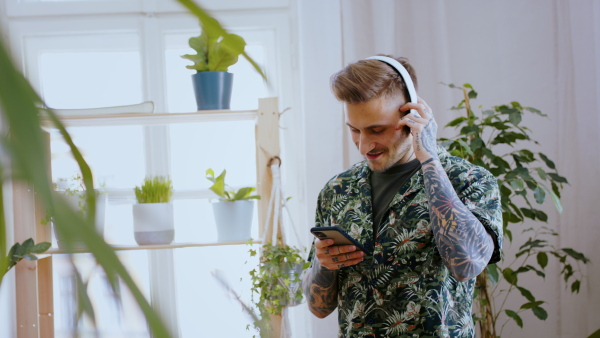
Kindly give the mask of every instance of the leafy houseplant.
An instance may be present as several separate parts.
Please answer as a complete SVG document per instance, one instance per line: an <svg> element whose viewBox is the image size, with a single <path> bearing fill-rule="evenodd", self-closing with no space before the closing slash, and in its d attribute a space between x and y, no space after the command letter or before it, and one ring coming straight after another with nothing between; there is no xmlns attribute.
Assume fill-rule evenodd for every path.
<svg viewBox="0 0 600 338"><path fill-rule="evenodd" d="M244 187L236 190L225 184L226 169L216 178L213 169L206 169L206 178L214 184L209 189L219 196L219 200L212 205L218 232L218 242L233 241L246 241L250 238L250 234L254 205L253 199L260 199L259 195L251 194L255 191L255 187Z"/></svg>
<svg viewBox="0 0 600 338"><path fill-rule="evenodd" d="M513 244L513 231L518 231L516 235L518 239L527 238L512 261L503 260L500 267L494 264L489 266L477 277L476 288L476 297L478 301L478 310L473 314L483 337L492 338L502 336L502 329L511 318L519 327L523 327L523 320L520 314L530 309L540 320L546 320L548 315L543 306L545 301L537 299L533 292L525 288L519 280L519 276L535 274L545 278L545 268L552 257L556 258L562 267L560 273L566 283L571 282L571 292L579 292L581 273L579 264L590 262L583 254L571 248L556 248L549 242L552 237L558 235L551 227L545 226L524 228L515 226L525 223L526 219L547 223L548 215L537 208L535 204L542 205L550 195L558 213L562 212L560 194L564 184L568 184L567 179L558 174L554 162L541 152L536 153L521 146L527 142L537 144L530 136L531 130L521 124L523 114L530 113L543 117L547 116L535 108L522 106L517 102L496 106L477 115L472 111L470 100L477 98L477 93L469 83L460 87L450 84L450 88L457 88L463 91L464 99L452 110L466 110L466 116L459 117L448 123L446 127L456 127L460 132L452 139L439 139L452 155L459 156L487 169L498 179L502 204L504 233L509 242ZM516 290L523 296L525 301L518 310L506 308L506 301ZM499 317L503 312L509 317L500 326ZM506 154L507 145L511 151Z"/></svg>
<svg viewBox="0 0 600 338"><path fill-rule="evenodd" d="M214 183L209 189L219 196L221 200L229 201L232 202L242 200L260 199L260 195L251 195L255 191L255 187L244 187L236 190L225 184L226 170L223 170L219 176L215 177L214 171L210 168L206 170L206 178L210 181Z"/></svg>
<svg viewBox="0 0 600 338"><path fill-rule="evenodd" d="M194 63L185 67L197 71L192 77L195 91L198 110L229 109L232 89L233 74L227 72L229 67L237 63L239 57L245 50L246 43L241 36L220 30L215 19L210 18L205 22L201 22L201 35L189 39L189 46L196 51L196 54L188 54L180 56Z"/></svg>
<svg viewBox="0 0 600 338"><path fill-rule="evenodd" d="M174 238L174 228L173 207L170 202L173 190L170 178L161 176L145 178L142 185L134 188L135 195L138 204L133 205L134 227L134 234L136 242L141 245L162 244L170 244Z"/></svg>
<svg viewBox="0 0 600 338"><path fill-rule="evenodd" d="M281 243L273 244L269 242L262 246L261 258L258 268L250 271L252 286L251 290L253 304L260 314L260 320L254 323L255 327L261 331L261 337L268 337L270 328L268 324L268 319L272 316L282 315L282 311L285 306L291 306L300 304L303 298L300 275L310 264L302 257L299 249ZM257 256L257 250L249 250L251 256ZM263 332L266 328L267 332Z"/></svg>

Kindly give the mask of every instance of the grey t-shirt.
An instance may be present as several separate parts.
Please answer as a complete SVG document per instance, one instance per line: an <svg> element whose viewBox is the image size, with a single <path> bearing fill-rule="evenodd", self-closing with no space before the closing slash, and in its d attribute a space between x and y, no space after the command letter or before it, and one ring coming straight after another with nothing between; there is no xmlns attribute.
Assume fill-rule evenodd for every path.
<svg viewBox="0 0 600 338"><path fill-rule="evenodd" d="M387 211L390 203L395 195L399 190L410 178L414 174L422 167L418 159L413 160L403 164L394 166L383 172L372 172L371 179L372 197L372 201L374 221L374 230L373 234L377 237L377 231L381 220Z"/></svg>

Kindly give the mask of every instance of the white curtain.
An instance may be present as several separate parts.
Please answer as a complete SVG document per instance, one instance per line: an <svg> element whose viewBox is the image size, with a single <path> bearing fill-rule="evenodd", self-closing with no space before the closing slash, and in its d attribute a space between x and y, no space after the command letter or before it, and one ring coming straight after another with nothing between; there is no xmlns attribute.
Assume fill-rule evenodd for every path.
<svg viewBox="0 0 600 338"><path fill-rule="evenodd" d="M600 121L600 0L560 1L486 1L464 0L448 2L437 0L396 1L392 0L341 1L343 65L379 53L408 57L416 68L419 80L419 94L433 109L440 127L459 115L447 109L461 100L459 92L448 88L439 83L471 83L480 94L474 103L485 108L514 101L537 108L549 115L547 119L534 117L525 119L523 123L533 129L533 135L541 144L533 150L543 152L556 161L560 173L570 181L563 194L564 213L559 216L548 202L543 209L549 213L551 225L557 225L559 234L556 244L581 251L596 262L584 269L586 275L580 295L572 295L558 276L557 266L548 267L546 280L534 276L525 283L537 291L540 298L549 302L545 307L551 317L544 323L527 314L525 328L508 327L503 336L556 337L585 337L600 327L597 316L600 311L600 290L594 287L600 279L600 224L600 208L596 207L600 162L598 154ZM346 135L342 142L345 153L345 167L362 159ZM452 136L455 131L443 129L439 136ZM511 303L517 308L523 303L517 300Z"/></svg>

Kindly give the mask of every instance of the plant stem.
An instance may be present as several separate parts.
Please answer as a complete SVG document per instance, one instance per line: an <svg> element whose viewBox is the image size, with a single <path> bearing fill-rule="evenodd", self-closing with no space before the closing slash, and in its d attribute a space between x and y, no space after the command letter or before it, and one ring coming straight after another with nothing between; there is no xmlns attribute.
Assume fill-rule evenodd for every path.
<svg viewBox="0 0 600 338"><path fill-rule="evenodd" d="M479 290L479 298L485 300L485 306L479 301L479 306L480 312L483 317L479 323L480 330L483 338L497 338L495 326L496 324L496 319L493 314L493 300L489 292L488 287L489 279L487 270L484 270L481 274L477 276L476 283Z"/></svg>
<svg viewBox="0 0 600 338"><path fill-rule="evenodd" d="M472 114L470 107L470 103L468 95L468 91L467 90L463 88L463 93L465 102L465 106L467 113L467 118L471 118Z"/></svg>

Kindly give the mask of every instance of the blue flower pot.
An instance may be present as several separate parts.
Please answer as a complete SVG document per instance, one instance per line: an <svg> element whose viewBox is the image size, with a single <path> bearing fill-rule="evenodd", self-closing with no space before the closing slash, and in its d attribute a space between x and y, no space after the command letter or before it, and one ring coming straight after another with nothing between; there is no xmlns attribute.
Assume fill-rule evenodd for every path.
<svg viewBox="0 0 600 338"><path fill-rule="evenodd" d="M233 74L223 71L210 71L193 74L192 77L197 105L198 110L211 110L230 109L230 103L232 90Z"/></svg>

